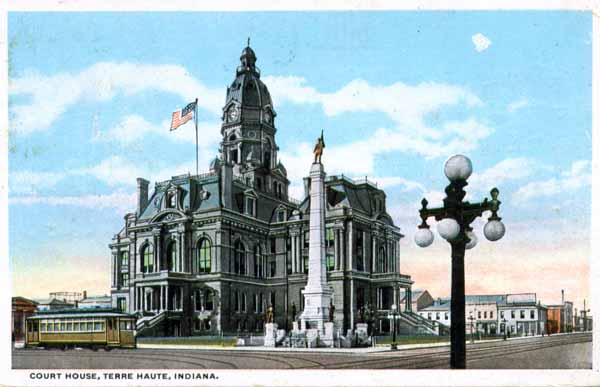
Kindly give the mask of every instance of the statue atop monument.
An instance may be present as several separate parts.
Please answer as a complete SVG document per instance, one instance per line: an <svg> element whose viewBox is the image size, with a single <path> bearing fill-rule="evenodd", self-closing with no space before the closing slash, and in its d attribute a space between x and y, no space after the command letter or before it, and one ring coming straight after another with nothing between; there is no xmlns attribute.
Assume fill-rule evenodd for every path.
<svg viewBox="0 0 600 387"><path fill-rule="evenodd" d="M321 158L323 151L325 147L323 132L323 129L321 134L322 135L318 138L313 151L315 157L314 159L314 163L321 163Z"/></svg>

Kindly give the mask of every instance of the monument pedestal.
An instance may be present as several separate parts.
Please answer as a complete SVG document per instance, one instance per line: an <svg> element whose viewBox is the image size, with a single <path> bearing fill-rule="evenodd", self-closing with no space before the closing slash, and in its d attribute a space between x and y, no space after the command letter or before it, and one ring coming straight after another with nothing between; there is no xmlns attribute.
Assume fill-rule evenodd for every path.
<svg viewBox="0 0 600 387"><path fill-rule="evenodd" d="M265 329L264 346L267 347L276 347L277 331L278 325L275 323L268 323L266 324L265 325Z"/></svg>

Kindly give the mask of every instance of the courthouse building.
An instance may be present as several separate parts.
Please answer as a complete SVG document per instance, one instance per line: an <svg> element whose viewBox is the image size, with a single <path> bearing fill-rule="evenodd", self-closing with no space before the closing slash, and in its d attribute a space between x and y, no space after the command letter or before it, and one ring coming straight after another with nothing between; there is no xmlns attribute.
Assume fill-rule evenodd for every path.
<svg viewBox="0 0 600 387"><path fill-rule="evenodd" d="M267 87L261 80L255 54L249 46L242 51L234 80L227 89L223 111L219 155L211 162L209 172L199 175L179 175L153 185L141 177L137 181L137 208L124 216L124 225L111 242L111 296L113 305L125 311L139 314L138 330L145 335L192 335L262 331L266 308L273 304L275 321L281 327L291 329L291 320L299 316L303 308L301 291L306 284L308 264L309 179L304 180L304 198L296 201L288 195L289 182L285 167L278 159L277 130L277 115ZM368 180L354 181L342 175L326 177L326 229L327 279L334 292L334 324L345 331L359 322L361 309L368 306L379 311L380 320L373 325L389 331L389 321L385 318L393 303L400 304L400 292L408 293L406 304L410 310L411 277L400 273L399 241L403 236L386 211L386 193Z"/></svg>

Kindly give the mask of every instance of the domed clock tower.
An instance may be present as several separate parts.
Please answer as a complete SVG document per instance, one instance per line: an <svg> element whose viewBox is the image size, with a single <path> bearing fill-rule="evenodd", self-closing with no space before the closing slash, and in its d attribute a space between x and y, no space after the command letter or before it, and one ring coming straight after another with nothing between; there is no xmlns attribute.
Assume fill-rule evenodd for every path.
<svg viewBox="0 0 600 387"><path fill-rule="evenodd" d="M234 175L243 178L245 182L260 191L269 192L280 198L287 198L289 182L287 178L285 168L278 162L277 155L278 147L275 141L275 119L276 115L269 92L266 86L260 79L260 71L256 66L256 56L253 50L248 46L243 49L240 58L240 64L236 71L236 77L227 90L226 102L223 111L221 133L223 138L221 144L221 160L233 166Z"/></svg>

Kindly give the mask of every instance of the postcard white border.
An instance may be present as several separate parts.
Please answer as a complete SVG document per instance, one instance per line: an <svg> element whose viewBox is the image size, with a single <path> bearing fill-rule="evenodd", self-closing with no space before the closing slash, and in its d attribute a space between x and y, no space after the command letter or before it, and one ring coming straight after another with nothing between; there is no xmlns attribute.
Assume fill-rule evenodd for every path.
<svg viewBox="0 0 600 387"><path fill-rule="evenodd" d="M597 1L562 1L558 0L542 1L447 1L414 1L391 2L383 0L365 1L361 0L347 1L338 0L293 2L257 0L251 2L237 1L213 3L185 0L162 1L158 0L91 0L87 1L51 0L9 0L0 4L0 69L2 74L0 82L0 149L0 271L4 277L0 279L0 309L5 317L0 321L0 353L0 385L61 386L108 385L121 386L130 385L149 386L159 384L151 381L107 382L103 380L95 382L34 381L29 378L29 370L11 370L11 353L8 336L10 318L8 314L12 292L8 245L8 94L4 92L8 86L8 75L7 12L12 11L204 11L301 11L324 10L520 10L578 10L591 12L593 16L592 152L593 177L592 188L592 202L590 276L591 307L593 311L600 311L600 280L600 257L600 20L600 6ZM159 385L187 385L242 386L250 385L293 386L301 385L312 386L370 386L499 386L600 385L600 321L598 313L593 313L594 323L593 370L403 370L309 370L290 371L286 370L215 370L219 380L164 382ZM91 370L100 374L104 370Z"/></svg>

